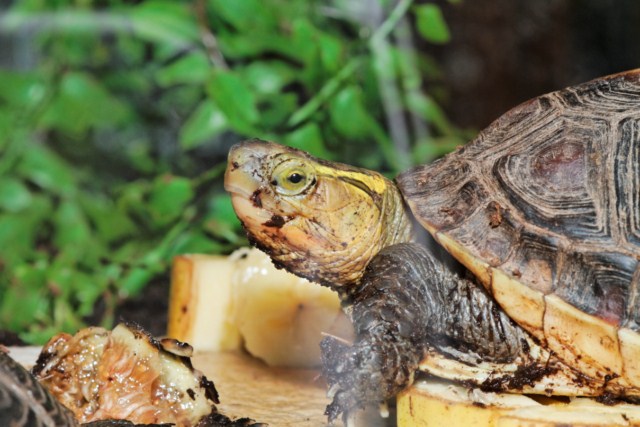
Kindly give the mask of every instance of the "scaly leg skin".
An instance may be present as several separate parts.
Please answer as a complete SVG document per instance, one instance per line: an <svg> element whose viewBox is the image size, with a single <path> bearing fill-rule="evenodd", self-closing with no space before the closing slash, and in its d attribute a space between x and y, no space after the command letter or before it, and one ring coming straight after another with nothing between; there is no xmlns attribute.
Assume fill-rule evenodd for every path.
<svg viewBox="0 0 640 427"><path fill-rule="evenodd" d="M42 427L54 425L58 427L79 427L78 423L71 412L54 398L25 368L0 349L0 425L5 426L25 426Z"/></svg>
<svg viewBox="0 0 640 427"><path fill-rule="evenodd" d="M481 285L449 271L422 246L414 243L402 243L385 248L370 262L361 281L342 296L344 310L352 319L357 339L352 346L329 336L321 343L324 372L334 401L325 409L329 420L333 421L342 413L346 416L352 410L386 402L412 383L414 373L427 348L432 347L461 360L481 360L506 363L526 352L525 333L497 305Z"/></svg>

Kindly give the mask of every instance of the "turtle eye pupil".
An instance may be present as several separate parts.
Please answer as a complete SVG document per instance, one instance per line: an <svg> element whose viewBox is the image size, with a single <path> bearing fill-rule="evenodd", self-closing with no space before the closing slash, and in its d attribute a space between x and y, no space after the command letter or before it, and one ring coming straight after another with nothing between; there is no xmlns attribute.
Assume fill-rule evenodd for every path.
<svg viewBox="0 0 640 427"><path fill-rule="evenodd" d="M294 184L296 184L300 183L303 179L304 178L302 174L298 173L293 173L288 176L288 181Z"/></svg>

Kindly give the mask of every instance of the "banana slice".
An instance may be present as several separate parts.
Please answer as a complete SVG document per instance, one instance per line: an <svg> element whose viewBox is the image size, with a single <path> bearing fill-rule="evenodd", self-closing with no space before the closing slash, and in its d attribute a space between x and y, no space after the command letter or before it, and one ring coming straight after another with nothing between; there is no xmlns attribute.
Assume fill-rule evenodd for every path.
<svg viewBox="0 0 640 427"><path fill-rule="evenodd" d="M168 335L177 339L190 342L197 351L214 351L244 348L252 355L261 359L271 366L296 367L312 367L321 365L319 343L325 333L349 340L353 337L350 323L340 308L339 299L333 291L275 268L268 256L256 249L241 249L227 257L200 255L188 255L176 257L173 264Z"/></svg>
<svg viewBox="0 0 640 427"><path fill-rule="evenodd" d="M182 341L190 343L196 351L211 351L232 350L241 348L242 342L237 326L233 323L232 306L232 284L231 280L236 264L230 257L195 254L175 257L173 261L167 335Z"/></svg>
<svg viewBox="0 0 640 427"><path fill-rule="evenodd" d="M589 398L572 398L552 397L499 393L486 393L476 389L469 389L447 381L432 377L425 380L416 381L414 385L398 396L397 407L398 427L427 427L436 426L459 427L475 426L480 427L552 427L623 426L640 425L640 409L637 405L623 404L608 406Z"/></svg>
<svg viewBox="0 0 640 427"><path fill-rule="evenodd" d="M269 258L261 252L255 249L236 254L239 258L232 278L234 294L233 316L248 351L253 355L262 359L271 366L313 367L320 365L320 348L319 343L324 334L336 335L345 339L351 339L351 325L342 311L337 294L329 289L275 268Z"/></svg>

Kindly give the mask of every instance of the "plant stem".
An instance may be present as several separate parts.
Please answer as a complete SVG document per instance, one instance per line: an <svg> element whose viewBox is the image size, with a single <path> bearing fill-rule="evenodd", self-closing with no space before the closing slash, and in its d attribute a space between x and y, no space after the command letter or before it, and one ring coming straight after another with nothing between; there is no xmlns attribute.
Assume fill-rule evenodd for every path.
<svg viewBox="0 0 640 427"><path fill-rule="evenodd" d="M396 173L410 166L410 141L411 137L409 127L404 113L402 97L398 76L394 65L393 48L388 39L392 31L396 29L400 23L406 21L405 15L413 0L400 0L389 16L377 29L370 39L369 44L374 60L374 69L376 76L392 144L395 149L387 151L386 157Z"/></svg>
<svg viewBox="0 0 640 427"><path fill-rule="evenodd" d="M407 12L414 0L400 0L394 8L387 19L378 27L371 37L369 42L370 44L375 43L387 38Z"/></svg>
<svg viewBox="0 0 640 427"><path fill-rule="evenodd" d="M209 57L209 59L213 65L223 70L228 70L229 67L219 48L219 45L217 39L209 27L207 21L206 8L206 4L205 0L197 0L195 6L195 10L201 37L202 43Z"/></svg>
<svg viewBox="0 0 640 427"><path fill-rule="evenodd" d="M294 127L308 119L314 113L328 100L336 93L342 83L350 77L357 69L363 60L361 57L355 57L348 62L337 74L327 81L317 94L308 101L300 108L292 114L287 124L290 127ZM379 43L387 37L406 13L414 0L401 0L396 6L388 17L377 29L372 35L369 40L369 45Z"/></svg>
<svg viewBox="0 0 640 427"><path fill-rule="evenodd" d="M226 162L221 162L223 163L218 164L200 175L192 179L192 182L195 188L199 188L201 185L209 183L213 181L225 172L227 166Z"/></svg>
<svg viewBox="0 0 640 427"><path fill-rule="evenodd" d="M329 99L336 93L341 84L353 74L362 61L360 57L357 57L350 60L336 75L326 82L319 92L300 108L292 114L287 124L290 127L294 127L309 118L314 113Z"/></svg>

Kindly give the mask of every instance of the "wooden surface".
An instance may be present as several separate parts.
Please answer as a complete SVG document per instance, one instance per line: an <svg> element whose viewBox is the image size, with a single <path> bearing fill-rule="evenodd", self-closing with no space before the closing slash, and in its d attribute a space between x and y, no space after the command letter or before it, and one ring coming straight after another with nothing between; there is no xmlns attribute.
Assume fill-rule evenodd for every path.
<svg viewBox="0 0 640 427"><path fill-rule="evenodd" d="M257 421L267 423L272 427L283 426L316 427L328 425L324 413L325 406L329 403L326 393L325 385L317 370L267 368L264 363L238 352L198 353L193 358L193 365L214 382L219 393L221 403L218 406L221 412L231 417L249 417ZM335 427L341 426L341 422L335 422Z"/></svg>

